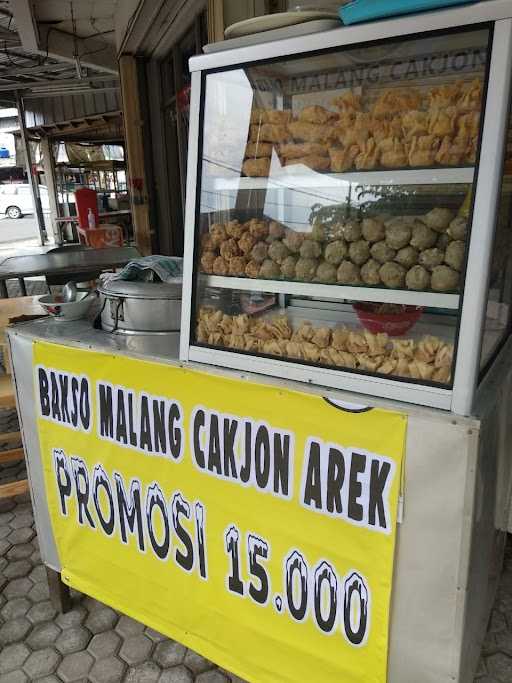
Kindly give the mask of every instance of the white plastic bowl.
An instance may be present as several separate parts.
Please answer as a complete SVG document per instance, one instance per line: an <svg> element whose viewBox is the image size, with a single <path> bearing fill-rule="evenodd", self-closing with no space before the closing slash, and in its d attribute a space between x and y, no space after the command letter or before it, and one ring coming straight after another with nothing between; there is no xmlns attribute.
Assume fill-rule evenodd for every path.
<svg viewBox="0 0 512 683"><path fill-rule="evenodd" d="M72 321L80 319L86 316L92 303L95 298L94 294L90 292L78 292L77 300L72 302L65 303L55 299L53 295L45 295L39 298L38 302L43 307L46 312L59 321Z"/></svg>

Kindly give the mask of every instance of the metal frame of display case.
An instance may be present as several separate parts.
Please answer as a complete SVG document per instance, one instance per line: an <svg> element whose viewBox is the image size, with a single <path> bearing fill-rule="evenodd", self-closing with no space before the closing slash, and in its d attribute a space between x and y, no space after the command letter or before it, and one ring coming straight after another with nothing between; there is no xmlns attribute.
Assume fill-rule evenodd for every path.
<svg viewBox="0 0 512 683"><path fill-rule="evenodd" d="M393 399L448 410L463 415L470 415L478 382L483 328L488 291L489 274L507 128L512 68L512 3L508 0L489 0L472 6L421 14L421 20L414 16L337 29L308 36L306 50L304 38L290 39L196 57L189 62L192 75L191 111L185 227L185 254L180 359L205 363L343 389L367 395ZM462 299L453 386L446 388L405 380L398 380L242 353L193 345L190 338L194 285L194 257L197 203L202 92L206 72L255 64L274 58L283 58L322 52L333 48L427 34L433 31L462 29L492 22L493 32L489 57L487 90L478 164L474 168L358 172L341 174L348 181L400 185L407 184L470 183L475 180L472 226L478 226L478 234L473 230L469 241L464 288L460 295L289 282L200 275L206 285L249 291L261 291L320 297L419 305L457 310ZM269 187L272 181L262 178L219 179L232 189ZM292 185L301 181L292 177Z"/></svg>

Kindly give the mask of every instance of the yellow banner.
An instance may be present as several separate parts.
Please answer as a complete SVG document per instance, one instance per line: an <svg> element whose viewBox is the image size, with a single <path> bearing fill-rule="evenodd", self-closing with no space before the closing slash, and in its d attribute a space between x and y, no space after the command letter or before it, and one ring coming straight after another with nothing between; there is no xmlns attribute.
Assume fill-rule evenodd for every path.
<svg viewBox="0 0 512 683"><path fill-rule="evenodd" d="M34 382L38 411L38 425L48 504L65 582L177 640L247 680L256 682L379 683L386 681L390 601L398 503L407 420L406 415L379 409L354 410L317 396L150 362L37 342L34 346Z"/></svg>

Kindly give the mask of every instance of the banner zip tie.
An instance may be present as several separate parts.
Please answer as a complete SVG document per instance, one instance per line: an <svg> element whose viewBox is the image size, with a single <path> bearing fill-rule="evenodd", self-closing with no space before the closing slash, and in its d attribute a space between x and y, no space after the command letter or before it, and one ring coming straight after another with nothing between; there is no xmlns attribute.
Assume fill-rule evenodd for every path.
<svg viewBox="0 0 512 683"><path fill-rule="evenodd" d="M399 524L403 523L404 509L404 500L403 495L399 495L398 501L397 516L397 523Z"/></svg>

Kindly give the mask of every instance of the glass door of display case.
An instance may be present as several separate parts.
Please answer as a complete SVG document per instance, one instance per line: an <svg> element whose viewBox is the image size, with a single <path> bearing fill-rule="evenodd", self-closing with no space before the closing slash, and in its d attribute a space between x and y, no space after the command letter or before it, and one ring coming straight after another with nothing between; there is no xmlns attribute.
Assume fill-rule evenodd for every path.
<svg viewBox="0 0 512 683"><path fill-rule="evenodd" d="M185 356L197 360L442 407L450 407L465 294L469 244L480 239L482 227L472 223L493 37L492 23L440 31L207 70L201 73L200 122L190 304Z"/></svg>

